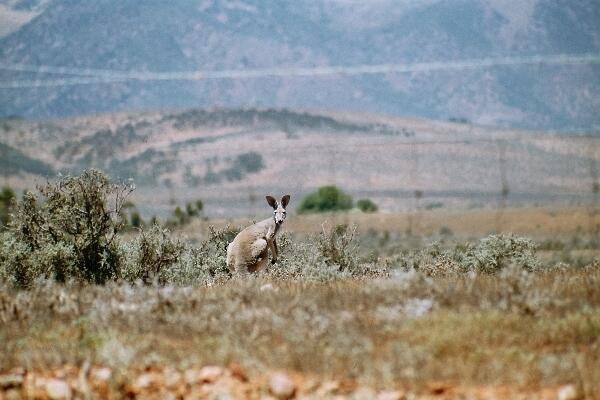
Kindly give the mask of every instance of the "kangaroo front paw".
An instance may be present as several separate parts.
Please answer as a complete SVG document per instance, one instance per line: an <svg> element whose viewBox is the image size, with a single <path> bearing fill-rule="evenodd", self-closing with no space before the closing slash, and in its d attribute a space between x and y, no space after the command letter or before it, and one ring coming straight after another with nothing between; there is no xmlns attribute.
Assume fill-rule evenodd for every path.
<svg viewBox="0 0 600 400"><path fill-rule="evenodd" d="M277 261L277 259L272 259L271 262L271 264L275 264Z"/></svg>

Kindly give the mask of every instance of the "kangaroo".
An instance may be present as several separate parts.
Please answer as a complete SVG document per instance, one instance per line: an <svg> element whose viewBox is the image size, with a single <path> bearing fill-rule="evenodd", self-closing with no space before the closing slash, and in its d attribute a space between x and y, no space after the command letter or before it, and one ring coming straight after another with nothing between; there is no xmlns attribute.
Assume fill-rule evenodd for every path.
<svg viewBox="0 0 600 400"><path fill-rule="evenodd" d="M278 253L276 241L276 236L280 229L286 217L286 208L290 199L290 195L283 196L279 204L274 197L267 195L266 198L267 203L274 209L272 217L256 223L242 230L227 247L227 265L231 272L257 272L265 268L268 260L268 250L271 249L272 265L277 261Z"/></svg>

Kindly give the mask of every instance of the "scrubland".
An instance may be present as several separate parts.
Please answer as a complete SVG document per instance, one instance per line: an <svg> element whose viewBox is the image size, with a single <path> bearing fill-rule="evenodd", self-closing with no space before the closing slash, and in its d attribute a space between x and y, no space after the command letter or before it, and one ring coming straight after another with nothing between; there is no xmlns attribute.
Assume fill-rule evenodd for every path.
<svg viewBox="0 0 600 400"><path fill-rule="evenodd" d="M202 230L196 225L172 233L157 225L135 233L120 233L77 221L106 221L101 208L90 207L87 217L67 211L77 196L63 198L70 183L48 190L45 204L26 195L9 230L3 233L0 255L0 398L123 398L294 398L508 398L599 398L600 386L600 261L596 227L584 218L579 229L551 232L482 234L479 230L469 235L445 223L428 234L353 225L353 215L336 215L351 224L339 225L329 216L298 217L279 240L280 259L265 272L249 276L232 276L225 266L225 247L243 223ZM95 270L90 268L89 243L94 242L102 252ZM273 372L282 371L292 389L278 392ZM95 188L106 188L98 176L90 178ZM527 212L507 210L520 214L519 224L526 226ZM568 221L568 212L558 210L554 215ZM314 232L293 228L318 224ZM368 217L386 219L385 214L373 214Z"/></svg>

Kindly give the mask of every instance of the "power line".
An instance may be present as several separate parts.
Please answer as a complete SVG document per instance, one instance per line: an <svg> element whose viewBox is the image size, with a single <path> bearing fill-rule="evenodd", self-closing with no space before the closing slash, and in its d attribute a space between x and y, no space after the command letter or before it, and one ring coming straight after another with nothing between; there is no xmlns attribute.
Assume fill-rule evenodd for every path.
<svg viewBox="0 0 600 400"><path fill-rule="evenodd" d="M497 57L449 61L426 62L405 64L387 64L344 66L298 67L282 67L236 70L207 71L159 72L147 72L133 71L129 72L99 69L84 69L50 66L40 66L20 64L0 63L0 69L16 72L26 72L44 74L56 74L77 76L73 78L20 80L0 82L0 89L30 88L113 83L129 81L193 81L219 79L252 79L272 77L315 77L331 75L361 75L395 73L447 71L453 71L505 66L543 64L548 65L576 65L600 63L600 54L592 53L587 53L578 55L566 54Z"/></svg>

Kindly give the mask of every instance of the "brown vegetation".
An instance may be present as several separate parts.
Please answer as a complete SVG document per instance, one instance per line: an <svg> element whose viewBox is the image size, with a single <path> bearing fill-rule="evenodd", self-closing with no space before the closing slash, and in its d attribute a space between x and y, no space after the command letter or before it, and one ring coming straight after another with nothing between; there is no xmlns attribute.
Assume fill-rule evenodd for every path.
<svg viewBox="0 0 600 400"><path fill-rule="evenodd" d="M1 369L6 372L12 368L36 369L88 364L110 367L128 386L140 378L135 371L169 366L180 372L210 364L225 366L233 362L240 364L251 380L260 380L266 370L286 369L308 377L319 377L319 383L330 380L355 382L356 387L396 389L417 393L425 392L436 382L448 388L509 386L519 391L538 391L572 383L590 397L600 389L600 347L600 270L596 265L583 269L530 273L512 269L500 275L454 275L432 279L416 272L397 273L386 279L331 281L327 283L284 282L258 278L242 281L234 279L222 284L198 288L108 286L104 287L66 287L49 284L18 294L4 287L0 298L1 338L5 350L0 356Z"/></svg>

